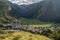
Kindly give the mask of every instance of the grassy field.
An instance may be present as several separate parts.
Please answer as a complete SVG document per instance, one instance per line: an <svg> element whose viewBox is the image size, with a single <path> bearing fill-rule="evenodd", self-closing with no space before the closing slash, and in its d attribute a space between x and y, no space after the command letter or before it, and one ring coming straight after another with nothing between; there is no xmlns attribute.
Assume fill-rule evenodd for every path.
<svg viewBox="0 0 60 40"><path fill-rule="evenodd" d="M54 24L41 24L39 25L31 25L34 27L50 27Z"/></svg>
<svg viewBox="0 0 60 40"><path fill-rule="evenodd" d="M52 40L47 37L40 35L30 33L26 32L13 32L15 33L7 34L1 34L0 36L0 40Z"/></svg>
<svg viewBox="0 0 60 40"><path fill-rule="evenodd" d="M40 21L41 20L31 19L21 18L20 21L21 24L26 25L30 25L34 27L50 27L54 25L53 23Z"/></svg>

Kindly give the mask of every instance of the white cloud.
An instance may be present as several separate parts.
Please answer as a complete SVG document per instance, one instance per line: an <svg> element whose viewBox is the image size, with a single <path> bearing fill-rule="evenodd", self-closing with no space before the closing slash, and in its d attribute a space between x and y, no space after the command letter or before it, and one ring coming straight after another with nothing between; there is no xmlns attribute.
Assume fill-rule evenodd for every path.
<svg viewBox="0 0 60 40"><path fill-rule="evenodd" d="M34 3L41 1L42 0L8 0L11 1L13 3L15 3L19 5L23 5L24 4L28 5Z"/></svg>

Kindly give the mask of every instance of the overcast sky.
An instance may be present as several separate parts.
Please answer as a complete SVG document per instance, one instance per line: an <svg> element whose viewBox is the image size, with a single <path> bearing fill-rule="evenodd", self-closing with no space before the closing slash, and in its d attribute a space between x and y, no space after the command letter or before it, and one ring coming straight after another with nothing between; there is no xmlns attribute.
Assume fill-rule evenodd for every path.
<svg viewBox="0 0 60 40"><path fill-rule="evenodd" d="M36 2L43 1L41 0L8 0L11 1L15 2L22 1L31 1Z"/></svg>

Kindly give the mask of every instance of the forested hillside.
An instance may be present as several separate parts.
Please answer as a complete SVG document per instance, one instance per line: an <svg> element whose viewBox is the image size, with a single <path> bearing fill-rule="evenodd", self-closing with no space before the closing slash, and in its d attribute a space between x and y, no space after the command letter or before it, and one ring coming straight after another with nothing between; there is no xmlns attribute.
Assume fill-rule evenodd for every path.
<svg viewBox="0 0 60 40"><path fill-rule="evenodd" d="M0 0L0 24L3 23L3 24L7 22L9 20L13 20L13 16L12 18L9 13L11 9L11 8L7 1L5 0Z"/></svg>
<svg viewBox="0 0 60 40"><path fill-rule="evenodd" d="M38 19L43 21L52 22L60 22L59 19L60 21L60 15L59 17L60 11L59 13L60 8L59 10L60 6L59 3L60 1L58 0L44 0L40 2L35 4L30 5L29 7L32 7L32 9L28 11L26 15L28 19L29 18L33 18ZM59 1L59 2L58 3L58 1Z"/></svg>

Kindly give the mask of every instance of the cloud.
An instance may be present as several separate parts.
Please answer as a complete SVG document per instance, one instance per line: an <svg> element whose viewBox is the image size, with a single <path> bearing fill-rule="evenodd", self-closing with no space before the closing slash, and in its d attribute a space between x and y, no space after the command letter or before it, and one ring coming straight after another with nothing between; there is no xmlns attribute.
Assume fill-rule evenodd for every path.
<svg viewBox="0 0 60 40"><path fill-rule="evenodd" d="M34 3L41 1L43 0L8 0L11 1L13 3L15 3L19 5L21 4L29 4L27 5ZM23 3L23 2L24 2L25 3Z"/></svg>

